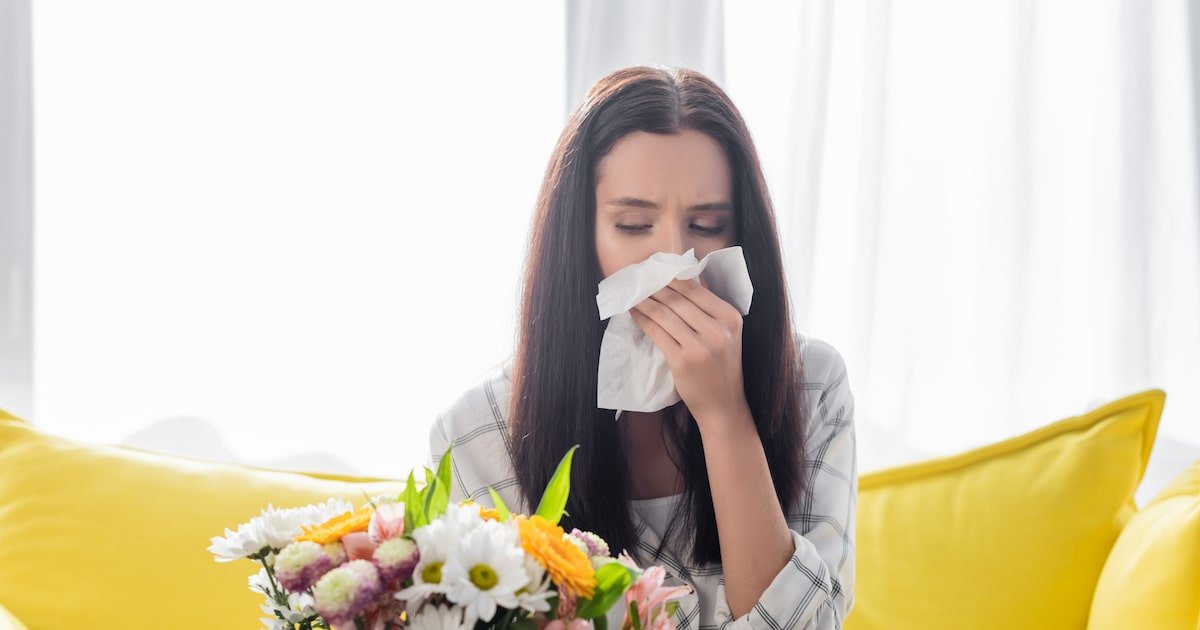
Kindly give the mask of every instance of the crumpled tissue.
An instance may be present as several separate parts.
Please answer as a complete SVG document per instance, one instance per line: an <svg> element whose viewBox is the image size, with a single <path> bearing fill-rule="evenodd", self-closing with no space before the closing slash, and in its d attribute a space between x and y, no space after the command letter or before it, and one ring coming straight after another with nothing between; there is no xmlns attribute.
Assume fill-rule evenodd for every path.
<svg viewBox="0 0 1200 630"><path fill-rule="evenodd" d="M602 338L598 370L598 408L615 409L618 421L623 410L651 412L660 410L681 401L665 356L631 317L629 310L676 279L700 278L710 291L736 307L744 317L749 313L753 289L741 246L733 246L711 252L698 261L692 248L682 254L657 252L644 261L622 268L600 282L596 298L600 320L611 318Z"/></svg>

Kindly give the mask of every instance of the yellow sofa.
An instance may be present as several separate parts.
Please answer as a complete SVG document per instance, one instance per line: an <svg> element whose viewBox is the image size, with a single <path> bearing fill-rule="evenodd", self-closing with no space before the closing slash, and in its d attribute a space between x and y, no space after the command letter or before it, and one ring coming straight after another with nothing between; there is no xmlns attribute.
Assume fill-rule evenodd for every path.
<svg viewBox="0 0 1200 630"><path fill-rule="evenodd" d="M66 628L218 628L231 630L260 628L262 596L249 590L248 577L257 571L251 560L218 563L207 549L211 539L257 515L269 502L278 507L300 506L339 497L360 505L369 496L402 491L400 480L292 472L205 462L126 447L91 445L41 433L22 420L0 410L0 610L0 627L36 630Z"/></svg>
<svg viewBox="0 0 1200 630"><path fill-rule="evenodd" d="M1166 393L1156 389L1135 394L1022 435L964 453L862 475L859 482L855 603L845 623L848 630L895 628L948 629L1109 629L1197 630L1200 619L1200 461L1139 511L1133 500L1152 449Z"/></svg>
<svg viewBox="0 0 1200 630"><path fill-rule="evenodd" d="M849 630L880 628L1132 628L1195 629L1200 608L1197 574L1200 533L1200 462L1139 512L1132 501L1151 449L1166 394L1151 389L1012 439L959 455L862 475L858 491L856 602L845 624ZM280 506L310 504L334 496L360 503L364 495L399 492L400 480L289 472L204 462L123 447L88 445L43 433L0 410L0 628L258 628L260 596L248 591L251 562L216 563L208 551L209 539L257 514L269 501Z"/></svg>

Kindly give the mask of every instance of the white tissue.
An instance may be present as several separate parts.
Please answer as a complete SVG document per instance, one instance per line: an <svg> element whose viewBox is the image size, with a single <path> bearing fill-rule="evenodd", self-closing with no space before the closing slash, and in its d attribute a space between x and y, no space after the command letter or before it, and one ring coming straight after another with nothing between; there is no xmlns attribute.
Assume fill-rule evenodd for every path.
<svg viewBox="0 0 1200 630"><path fill-rule="evenodd" d="M598 372L598 409L616 409L618 420L623 410L646 412L657 411L681 401L664 355L634 321L628 311L675 279L702 278L708 289L737 308L743 316L748 314L753 291L743 252L739 245L713 251L697 262L692 248L683 254L657 252L644 261L622 268L600 282L596 299L601 320L611 318L602 339Z"/></svg>

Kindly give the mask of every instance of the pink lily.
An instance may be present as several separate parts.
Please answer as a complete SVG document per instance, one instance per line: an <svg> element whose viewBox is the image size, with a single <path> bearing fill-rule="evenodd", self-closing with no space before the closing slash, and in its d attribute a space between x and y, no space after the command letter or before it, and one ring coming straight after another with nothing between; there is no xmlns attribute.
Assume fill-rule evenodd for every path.
<svg viewBox="0 0 1200 630"><path fill-rule="evenodd" d="M672 587L663 587L662 583L665 577L665 570L660 566L652 566L643 571L625 593L625 607L628 612L629 604L636 602L639 622L643 630L671 630L671 622L666 613L666 605L668 601L677 599L693 592L692 587L686 584ZM619 557L620 561L630 567L637 568L632 559L623 551ZM632 620L627 611L622 626L622 630L629 630L633 627Z"/></svg>

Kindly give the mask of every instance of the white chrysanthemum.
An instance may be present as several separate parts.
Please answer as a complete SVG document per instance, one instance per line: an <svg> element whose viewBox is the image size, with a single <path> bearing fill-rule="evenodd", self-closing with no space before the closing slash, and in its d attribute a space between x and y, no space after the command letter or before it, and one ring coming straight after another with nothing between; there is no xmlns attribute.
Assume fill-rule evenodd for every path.
<svg viewBox="0 0 1200 630"><path fill-rule="evenodd" d="M272 547L279 549L291 542L298 535L302 532L302 526L318 524L340 514L354 510L353 504L341 499L332 498L324 503L286 509L275 509L269 505L261 516L268 534L275 537L271 542Z"/></svg>
<svg viewBox="0 0 1200 630"><path fill-rule="evenodd" d="M440 605L436 606L424 606L420 612L412 617L408 624L409 630L463 630L470 627L463 622L463 608L459 606Z"/></svg>
<svg viewBox="0 0 1200 630"><path fill-rule="evenodd" d="M265 568L260 568L259 572L249 577L250 589L266 596L267 602L260 605L260 609L268 616L260 619L269 630L293 630L294 623L298 623L309 617L317 614L313 606L315 600L307 592L288 593L288 605L286 609L278 605L271 594L270 579ZM281 619L276 616L276 611L284 615L286 619Z"/></svg>
<svg viewBox="0 0 1200 630"><path fill-rule="evenodd" d="M210 551L218 562L227 562L248 557L260 552L265 548L281 549L301 533L303 525L314 525L352 509L352 504L340 499L330 499L327 503L286 509L278 509L269 504L259 515L240 525L236 531L225 528L225 535L211 538Z"/></svg>
<svg viewBox="0 0 1200 630"><path fill-rule="evenodd" d="M450 554L443 571L448 600L464 606L464 621L472 625L476 620L491 621L498 606L512 609L519 606L515 592L530 580L524 562L525 555L520 546L517 530L508 524L491 521L486 521L465 535L455 554Z"/></svg>
<svg viewBox="0 0 1200 630"><path fill-rule="evenodd" d="M272 597L270 578L265 568L260 568L258 573L249 576L248 581L250 590L264 595L268 597Z"/></svg>
<svg viewBox="0 0 1200 630"><path fill-rule="evenodd" d="M516 594L520 608L533 612L546 612L550 610L549 598L553 597L556 593L552 588L553 582L551 577L537 560L532 555L524 554L524 564L529 580Z"/></svg>
<svg viewBox="0 0 1200 630"><path fill-rule="evenodd" d="M419 555L419 560L413 571L413 584L395 594L395 598L406 602L408 610L415 611L424 600L433 593L446 593L446 584L443 578L443 567L458 543L457 533L451 526L450 522L444 519L438 519L431 523L416 529L412 532L412 537L416 542Z"/></svg>
<svg viewBox="0 0 1200 630"><path fill-rule="evenodd" d="M470 532L486 522L481 516L481 506L477 504L462 505L455 503L448 503L445 514L436 520L445 522L447 527L455 532L456 537L463 538Z"/></svg>
<svg viewBox="0 0 1200 630"><path fill-rule="evenodd" d="M218 562L227 562L244 558L256 554L269 544L261 518L255 517L248 522L240 525L236 531L226 528L224 536L212 537L209 550Z"/></svg>

